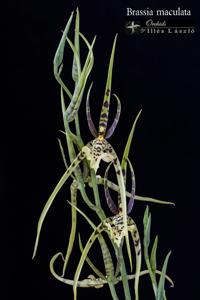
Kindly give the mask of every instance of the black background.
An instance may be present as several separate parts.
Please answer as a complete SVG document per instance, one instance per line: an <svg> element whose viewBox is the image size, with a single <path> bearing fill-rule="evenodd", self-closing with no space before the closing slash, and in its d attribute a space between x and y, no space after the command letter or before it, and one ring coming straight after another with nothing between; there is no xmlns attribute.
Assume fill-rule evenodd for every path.
<svg viewBox="0 0 200 300"><path fill-rule="evenodd" d="M57 251L64 251L67 241L66 233L70 223L67 212L68 207L63 199L65 195L63 191L47 216L42 233L36 260L31 260L38 217L45 202L64 170L56 139L63 136L59 131L62 127L62 120L59 96L59 87L53 76L53 57L70 12L80 6L81 30L90 41L96 33L97 39L94 50L95 62L92 74L89 79L94 81L93 96L91 103L93 114L98 118L104 91L108 61L115 32L119 33L114 67L112 91L119 95L122 103L122 113L118 127L110 141L121 157L126 140L134 118L139 110L143 109L136 131L130 157L134 164L137 183L137 194L176 202L176 208L151 204L150 209L152 213L152 237L159 235L158 263L160 267L166 254L171 248L172 252L168 269L175 282L175 288L166 290L170 299L196 299L198 289L196 267L198 260L198 221L199 199L198 187L199 163L199 68L198 17L197 8L189 1L183 3L148 1L137 2L127 1L37 1L18 1L9 3L9 17L6 26L8 36L6 43L8 58L8 89L3 101L8 109L3 118L5 125L3 143L5 154L3 158L4 171L3 176L5 201L8 211L6 218L7 254L6 266L8 282L7 299L15 297L22 299L72 299L72 288L56 281L51 275L48 269L49 260ZM196 31L195 35L151 36L129 36L124 33L124 24L126 17L126 7L175 8L179 5L192 10L192 14L196 24ZM110 298L109 291L91 289L77 291L81 300L83 297ZM137 202L132 213L141 231L143 213L146 205ZM84 100L80 109L82 134L87 143L91 138L85 119ZM147 278L141 280L141 299L153 299ZM70 264L69 277L73 277L72 271L77 262L78 248L74 248L74 261ZM97 263L100 259L100 252L96 244L92 257ZM71 55L69 50L66 59L66 69L70 70ZM65 76L68 81L70 77L66 70ZM86 231L83 235L84 243L87 236ZM83 47L83 56L87 52Z"/></svg>

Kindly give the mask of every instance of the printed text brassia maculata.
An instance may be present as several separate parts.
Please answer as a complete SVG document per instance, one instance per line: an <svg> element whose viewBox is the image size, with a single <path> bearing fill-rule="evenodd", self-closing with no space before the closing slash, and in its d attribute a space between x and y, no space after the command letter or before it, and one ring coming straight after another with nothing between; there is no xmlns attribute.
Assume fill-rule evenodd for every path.
<svg viewBox="0 0 200 300"><path fill-rule="evenodd" d="M182 9L179 7L176 9L158 9L154 11L154 10L148 8L144 9L133 9L129 7L127 9L127 16L155 16L153 15L160 16L191 16L191 10L186 9Z"/></svg>

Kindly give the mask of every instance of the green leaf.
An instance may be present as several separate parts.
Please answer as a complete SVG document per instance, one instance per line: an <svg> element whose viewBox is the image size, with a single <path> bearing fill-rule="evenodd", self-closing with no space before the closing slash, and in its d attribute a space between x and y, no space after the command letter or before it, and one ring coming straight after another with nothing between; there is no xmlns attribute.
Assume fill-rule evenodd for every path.
<svg viewBox="0 0 200 300"><path fill-rule="evenodd" d="M104 95L102 107L100 115L99 126L99 132L101 132L101 134L105 135L105 132L107 128L108 117L110 104L110 98L112 82L112 76L114 60L117 37L117 35L116 33L114 40L110 58L108 70L106 85ZM107 116L106 120L102 119L102 115L106 112ZM103 121L105 125L105 129L101 129L101 122ZM104 105L107 101L107 105L106 106Z"/></svg>
<svg viewBox="0 0 200 300"><path fill-rule="evenodd" d="M71 49L74 54L74 59L75 63L74 63L76 66L76 72L78 77L80 77L81 72L80 67L79 59L79 55L75 46L67 36L66 39ZM78 35L79 37L79 34Z"/></svg>
<svg viewBox="0 0 200 300"><path fill-rule="evenodd" d="M58 69L62 63L63 62L64 50L66 39L67 36L70 28L74 12L72 12L65 28L63 32L62 37L58 46L57 50L55 54L53 63L54 65L54 72L55 76L57 75L58 71Z"/></svg>
<svg viewBox="0 0 200 300"><path fill-rule="evenodd" d="M140 110L135 119L131 130L129 134L129 135L125 148L123 155L122 161L121 164L122 169L126 169L127 159L129 155L130 148L132 141L133 136L137 122L138 119L142 111L143 110Z"/></svg>
<svg viewBox="0 0 200 300"><path fill-rule="evenodd" d="M151 214L149 212L149 207L147 206L145 211L143 219L144 231L144 248L145 246L148 250L148 247L150 243L150 237L151 221Z"/></svg>
<svg viewBox="0 0 200 300"><path fill-rule="evenodd" d="M145 240L147 248L149 247L150 241L150 236L151 222L151 214L149 214L149 215L146 227L145 234Z"/></svg>
<svg viewBox="0 0 200 300"><path fill-rule="evenodd" d="M157 291L156 300L161 300L166 299L164 285L165 287L165 279L167 267L169 258L171 254L171 250L167 255L164 262L162 269Z"/></svg>
<svg viewBox="0 0 200 300"><path fill-rule="evenodd" d="M95 274L100 278L106 280L106 278L102 273L93 263L87 255L86 260L86 261ZM79 247L81 251L82 254L84 249L83 246L81 240L80 234L78 235L79 243Z"/></svg>
<svg viewBox="0 0 200 300"><path fill-rule="evenodd" d="M144 231L145 229L147 224L149 212L149 206L146 206L146 207L143 219Z"/></svg>
<svg viewBox="0 0 200 300"><path fill-rule="evenodd" d="M64 118L67 118L68 122L72 122L75 118L77 114L82 98L87 79L92 69L94 63L93 48L95 43L96 37L96 35L94 38L91 45L90 45L85 37L79 32L80 37L83 39L87 46L89 50L88 54L86 58L84 66L79 79L75 87L75 89L70 103L67 109L64 114ZM71 48L78 60L78 55L73 45L67 37L67 41L68 41Z"/></svg>
<svg viewBox="0 0 200 300"><path fill-rule="evenodd" d="M116 34L114 39L111 55L109 65L107 77L106 87L105 90L104 99L107 98L107 90L110 89L111 91L112 75L113 67L115 52L117 38L117 34ZM109 94L109 98L110 100L110 96Z"/></svg>
<svg viewBox="0 0 200 300"><path fill-rule="evenodd" d="M151 268L154 274L155 274L157 268L156 257L157 248L158 242L158 236L155 237L157 238L155 238L151 253L150 260Z"/></svg>
<svg viewBox="0 0 200 300"><path fill-rule="evenodd" d="M81 70L80 59L80 53L79 36L79 28L80 20L79 11L77 7L76 12L75 29L74 42L75 48L78 55L78 63L77 61L74 53L72 68L72 77L75 83L76 82L77 82L80 75L78 70L82 71Z"/></svg>
<svg viewBox="0 0 200 300"><path fill-rule="evenodd" d="M65 172L58 182L50 196L47 201L43 209L38 222L37 229L37 233L34 248L32 259L33 258L35 257L38 246L40 235L43 224L43 223L50 208L53 203L56 196L64 184L70 176L75 169L80 163L84 158L83 156L82 158L82 153L80 152L77 156L73 163L70 166Z"/></svg>
<svg viewBox="0 0 200 300"><path fill-rule="evenodd" d="M59 44L54 57L53 64L54 75L56 79L63 88L71 100L72 95L68 88L66 86L63 82L60 76L62 70L63 64L64 51L66 40L71 24L73 17L73 13L75 12L72 12L66 26L64 30Z"/></svg>
<svg viewBox="0 0 200 300"><path fill-rule="evenodd" d="M139 196L140 195L135 195L135 200L137 200L146 202L150 202L160 204L167 205L171 205L175 206L175 203L167 201L164 201L157 199L149 197ZM127 194L129 198L131 194L128 193L129 194Z"/></svg>
<svg viewBox="0 0 200 300"><path fill-rule="evenodd" d="M74 276L74 283L73 288L74 296L74 300L77 300L77 289L79 277L81 273L82 268L87 257L89 251L99 234L100 233L104 230L102 229L101 228L101 223L91 235L88 240L83 251L80 259Z"/></svg>
<svg viewBox="0 0 200 300"><path fill-rule="evenodd" d="M87 221L94 230L96 230L96 226L95 225L91 220L85 213L72 203L68 201L67 201L70 205L78 211Z"/></svg>

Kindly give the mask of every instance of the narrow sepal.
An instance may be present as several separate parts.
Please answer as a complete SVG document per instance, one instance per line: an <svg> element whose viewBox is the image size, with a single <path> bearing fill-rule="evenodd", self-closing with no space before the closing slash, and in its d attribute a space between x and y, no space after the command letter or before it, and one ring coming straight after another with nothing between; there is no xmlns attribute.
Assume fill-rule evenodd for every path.
<svg viewBox="0 0 200 300"><path fill-rule="evenodd" d="M88 125L89 128L92 135L96 138L98 134L92 119L90 107L90 94L93 83L94 82L92 82L88 90L86 101L86 114Z"/></svg>
<svg viewBox="0 0 200 300"><path fill-rule="evenodd" d="M115 118L112 124L108 130L106 134L106 139L110 138L114 132L118 123L120 117L121 111L121 103L119 97L115 94L112 95L116 98L117 102L117 110Z"/></svg>

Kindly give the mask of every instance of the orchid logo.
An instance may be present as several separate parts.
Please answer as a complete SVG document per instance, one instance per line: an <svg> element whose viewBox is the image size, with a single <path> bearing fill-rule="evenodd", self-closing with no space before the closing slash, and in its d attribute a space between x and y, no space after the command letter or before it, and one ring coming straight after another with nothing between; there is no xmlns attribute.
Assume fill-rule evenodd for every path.
<svg viewBox="0 0 200 300"><path fill-rule="evenodd" d="M133 22L135 21L128 21L125 26L128 31L131 35L137 33L141 32L140 31L140 29L141 25L138 23Z"/></svg>

